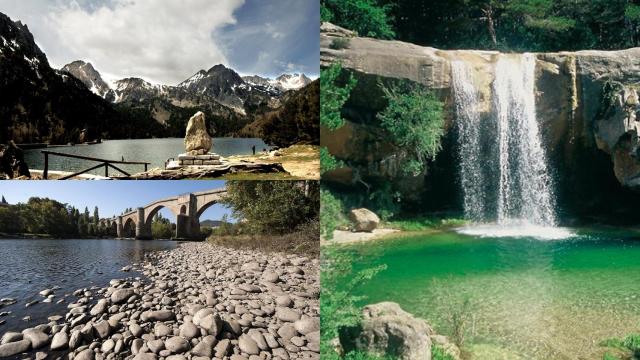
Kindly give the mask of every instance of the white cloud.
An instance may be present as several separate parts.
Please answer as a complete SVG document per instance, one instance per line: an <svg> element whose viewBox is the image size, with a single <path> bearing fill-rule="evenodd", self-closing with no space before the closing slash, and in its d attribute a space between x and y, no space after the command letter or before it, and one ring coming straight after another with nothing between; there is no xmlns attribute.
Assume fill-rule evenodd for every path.
<svg viewBox="0 0 640 360"><path fill-rule="evenodd" d="M183 0L179 1L155 0L114 0L108 6L102 5L90 11L75 4L57 8L47 17L47 25L57 33L61 43L69 49L64 59L52 58L53 66L63 66L56 61L68 62L77 59L90 60L98 71L123 76L138 76L153 81L175 85L200 69L207 69L215 64L228 62L220 45L213 40L212 33L223 26L235 23L234 12L243 4L245 0Z"/></svg>

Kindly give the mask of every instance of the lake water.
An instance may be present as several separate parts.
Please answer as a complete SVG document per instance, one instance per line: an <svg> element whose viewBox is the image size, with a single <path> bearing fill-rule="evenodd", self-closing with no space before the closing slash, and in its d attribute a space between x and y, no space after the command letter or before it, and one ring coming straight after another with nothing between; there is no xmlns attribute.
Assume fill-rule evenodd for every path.
<svg viewBox="0 0 640 360"><path fill-rule="evenodd" d="M56 240L27 240L23 239L9 240L0 240L0 298L15 298L18 303L0 308L0 312L11 312L10 315L0 317L7 322L0 326L0 333L12 330L20 330L47 322L47 317L53 315L64 315L68 310L67 305L74 300L75 296L64 297L77 289L94 286L105 287L111 279L140 275L135 272L123 272L119 270L124 266L143 261L145 252L175 248L177 243L169 241L145 241L102 239ZM45 299L38 292L55 286L61 287L53 293L57 295L52 303L38 303L25 309L26 302ZM33 319L27 322L21 319L28 315ZM63 304L55 304L61 298L66 298Z"/></svg>
<svg viewBox="0 0 640 360"><path fill-rule="evenodd" d="M598 345L601 341L613 337L622 337L640 331L640 232L611 229L571 229L574 235L547 241L525 236L469 236L452 231L376 242L349 248L356 256L355 269L363 269L383 264L388 267L357 290L355 294L367 296L359 305L387 301L397 302L405 310L430 322L439 334L452 335L452 314L462 314L466 329L463 349L474 359L601 359L607 349Z"/></svg>
<svg viewBox="0 0 640 360"><path fill-rule="evenodd" d="M175 158L181 153L185 152L183 138L163 138L161 139L145 139L105 140L102 144L90 145L82 145L48 148L47 150L63 153L112 160L121 160L123 156L125 161L150 162L150 169L155 167L164 168L165 161L170 158ZM223 156L240 155L247 155L252 154L252 146L256 147L256 152L271 148L259 138L213 138L213 145L211 151ZM97 165L97 162L54 156L49 156L49 169L63 171L79 171ZM41 151L46 149L30 149L25 151L25 160L31 169L44 169L44 157ZM135 173L144 171L144 165L116 165L126 171ZM104 168L92 172L93 174L104 175ZM113 174L117 173L114 169L110 168L108 173Z"/></svg>

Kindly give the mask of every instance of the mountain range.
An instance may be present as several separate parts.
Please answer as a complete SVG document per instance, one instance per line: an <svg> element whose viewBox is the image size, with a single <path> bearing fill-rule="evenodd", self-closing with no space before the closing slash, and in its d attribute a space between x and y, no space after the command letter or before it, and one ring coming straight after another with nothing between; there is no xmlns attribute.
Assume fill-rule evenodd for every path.
<svg viewBox="0 0 640 360"><path fill-rule="evenodd" d="M238 135L242 129L263 115L280 109L297 92L313 82L303 74L284 74L274 79L257 76L241 76L235 71L221 64L201 70L177 85L154 84L140 78L125 78L111 83L106 81L91 63L78 60L66 65L59 70L51 68L45 54L40 50L27 26L0 13L0 87L6 95L0 96L0 118L9 120L1 123L0 144L12 139L18 143L46 142L56 144L106 138L182 137L190 115L198 111L205 112L210 132L220 136Z"/></svg>
<svg viewBox="0 0 640 360"><path fill-rule="evenodd" d="M280 105L279 98L287 91L300 89L313 81L303 74L284 74L274 79L265 78L256 75L242 77L235 71L220 64L214 66L208 70L201 70L196 73L176 86L152 84L140 78L127 78L115 81L112 86L106 82L92 64L79 60L64 66L61 70L69 73L81 81L92 92L110 102L117 103L150 99L163 97L169 99L174 105L182 107L216 102L233 109L242 114L260 107L276 108Z"/></svg>

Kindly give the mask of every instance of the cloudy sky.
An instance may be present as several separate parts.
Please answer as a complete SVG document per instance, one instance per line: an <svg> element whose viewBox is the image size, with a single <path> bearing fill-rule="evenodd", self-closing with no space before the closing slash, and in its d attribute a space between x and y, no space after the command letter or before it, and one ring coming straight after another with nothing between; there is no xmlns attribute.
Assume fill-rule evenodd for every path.
<svg viewBox="0 0 640 360"><path fill-rule="evenodd" d="M286 72L303 72L315 78L319 71L319 1L315 0L0 0L0 10L14 20L20 20L28 25L38 44L46 54L52 66L58 68L77 59L89 61L109 80L133 76L164 84L177 84L202 69L221 63L234 69L242 75L260 75L274 77Z"/></svg>

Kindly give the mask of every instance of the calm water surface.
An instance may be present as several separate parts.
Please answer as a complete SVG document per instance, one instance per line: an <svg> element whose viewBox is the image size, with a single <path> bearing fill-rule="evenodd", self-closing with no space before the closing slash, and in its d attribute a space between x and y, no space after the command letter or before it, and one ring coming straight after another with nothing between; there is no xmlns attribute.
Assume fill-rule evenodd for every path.
<svg viewBox="0 0 640 360"><path fill-rule="evenodd" d="M387 268L357 290L357 294L368 297L361 304L389 301L396 301L406 310L429 321L440 334L452 335L452 314L462 314L467 328L465 346L472 359L602 359L605 349L597 344L604 339L640 332L640 232L617 230L583 230L574 230L575 237L544 241L526 237L478 237L449 232L379 242L349 249L357 256L356 269L385 264Z"/></svg>
<svg viewBox="0 0 640 360"><path fill-rule="evenodd" d="M63 304L55 304L58 300L80 288L95 286L105 287L111 279L140 275L134 272L125 273L119 270L124 266L143 261L145 252L175 248L177 242L163 241L144 241L105 239L57 240L20 240L0 240L0 298L12 297L19 301L15 304L0 308L0 312L12 312L7 316L1 316L0 320L6 320L5 324L0 326L0 333L10 330L19 330L45 322L48 315L64 315L67 311L66 306L76 298L72 296L66 298ZM53 303L39 303L25 309L25 305L28 301L45 299L38 294L41 290L58 286ZM21 319L28 315L33 319L27 323Z"/></svg>
<svg viewBox="0 0 640 360"><path fill-rule="evenodd" d="M183 138L164 138L161 139L105 140L102 144L90 145L80 145L65 147L50 148L46 150L64 153L113 160L121 160L123 156L125 161L150 162L150 168L158 167L163 168L166 160L170 158L175 158L181 153L185 152ZM263 149L271 149L259 138L213 138L213 145L211 151L224 156L252 154L252 146L256 147L257 153ZM49 158L50 170L69 171L79 171L98 164L97 162L53 156ZM44 157L41 151L45 149L30 149L25 151L25 159L31 169L44 169ZM143 165L122 165L124 171L141 172L145 169ZM104 170L102 168L92 173L104 176ZM109 169L110 175L116 170Z"/></svg>

